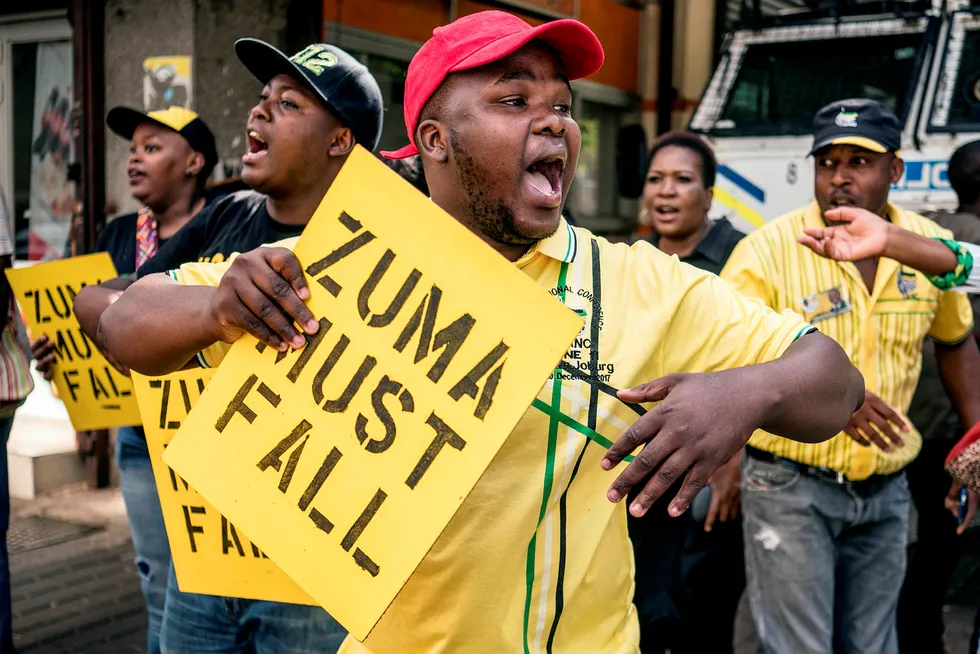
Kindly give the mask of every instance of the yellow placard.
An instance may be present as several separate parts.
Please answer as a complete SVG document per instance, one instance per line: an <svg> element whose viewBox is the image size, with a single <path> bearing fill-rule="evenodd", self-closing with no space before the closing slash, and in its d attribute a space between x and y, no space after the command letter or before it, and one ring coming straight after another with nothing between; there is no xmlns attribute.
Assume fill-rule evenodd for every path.
<svg viewBox="0 0 980 654"><path fill-rule="evenodd" d="M75 296L82 287L116 278L117 274L109 255L105 252L19 268L5 270L13 292L34 338L44 334L55 344L54 382L75 429L81 431L140 424L140 418L131 380L114 369L82 331L74 314L73 303Z"/></svg>
<svg viewBox="0 0 980 654"><path fill-rule="evenodd" d="M164 463L162 457L164 451L192 407L202 395L213 373L211 369L191 369L152 379L134 372L133 379L166 528L179 589L183 592L302 604L316 603L301 589L241 532Z"/></svg>
<svg viewBox="0 0 980 654"><path fill-rule="evenodd" d="M217 371L204 399L196 406L165 453L164 459L242 530L355 637L363 641L416 568L549 377L584 323L533 281L359 146L344 166L294 250L306 272L312 295L309 305L321 326L302 351L280 354L248 337L239 339Z"/></svg>

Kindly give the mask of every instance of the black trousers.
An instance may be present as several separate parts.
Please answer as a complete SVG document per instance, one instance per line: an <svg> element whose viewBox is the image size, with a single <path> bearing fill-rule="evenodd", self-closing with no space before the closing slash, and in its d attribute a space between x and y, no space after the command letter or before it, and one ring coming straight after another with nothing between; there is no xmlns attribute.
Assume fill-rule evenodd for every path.
<svg viewBox="0 0 980 654"><path fill-rule="evenodd" d="M741 520L716 522L711 533L704 532L702 523L695 521L688 512L678 518L671 518L665 510L676 491L675 487L640 520L630 519L630 531L636 558L636 589L634 599L640 619L640 649L643 654L662 654L669 649L672 654L731 654L733 647L734 624L740 598L745 587L745 571Z"/></svg>
<svg viewBox="0 0 980 654"><path fill-rule="evenodd" d="M909 549L908 566L900 598L898 613L899 648L902 654L943 654L943 607L948 589L957 565L964 552L965 540L956 534L957 520L943 505L952 481L943 468L944 459L955 443L955 439L938 438L925 440L920 455L907 469L907 476L912 499L918 514L918 540Z"/></svg>

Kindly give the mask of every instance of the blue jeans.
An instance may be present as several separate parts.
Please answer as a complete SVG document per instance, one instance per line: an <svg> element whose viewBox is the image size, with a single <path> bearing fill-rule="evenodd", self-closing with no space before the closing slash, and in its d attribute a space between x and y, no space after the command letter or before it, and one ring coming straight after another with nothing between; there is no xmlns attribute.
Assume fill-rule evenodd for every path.
<svg viewBox="0 0 980 654"><path fill-rule="evenodd" d="M7 445L14 419L12 414L0 419L0 653L13 651L12 609L9 558L6 541L7 532L10 520L10 504Z"/></svg>
<svg viewBox="0 0 980 654"><path fill-rule="evenodd" d="M162 651L166 654L333 654L338 650L346 635L346 630L320 607L303 605L241 599L179 592L175 573L171 565L168 581L166 607L161 636Z"/></svg>
<svg viewBox="0 0 980 654"><path fill-rule="evenodd" d="M148 614L147 649L148 654L160 654L160 630L163 617L167 583L167 575L170 565L170 549L158 494L154 479L146 441L139 429L134 427L123 427L118 430L115 451L116 463L120 473L120 481L136 556L135 562L140 576L142 590Z"/></svg>
<svg viewBox="0 0 980 654"><path fill-rule="evenodd" d="M837 484L806 475L781 464L745 457L742 472L742 503L748 595L759 640L758 651L767 654L898 654L896 619L899 596L905 573L908 519L910 499L905 475L888 480L872 491L858 492L849 484Z"/></svg>

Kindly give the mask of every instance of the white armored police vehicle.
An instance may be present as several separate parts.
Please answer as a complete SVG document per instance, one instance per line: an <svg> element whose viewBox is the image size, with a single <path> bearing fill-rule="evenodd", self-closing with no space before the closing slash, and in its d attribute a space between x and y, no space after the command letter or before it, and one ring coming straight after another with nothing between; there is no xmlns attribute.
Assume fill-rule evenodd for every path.
<svg viewBox="0 0 980 654"><path fill-rule="evenodd" d="M956 147L980 137L980 0L806 0L807 6L750 21L726 36L718 64L688 127L711 140L720 165L711 216L727 216L738 228L750 231L763 223L811 201L813 192L813 159L806 157L812 142L812 118L819 108L837 99L868 97L889 107L904 125L901 154L906 163L905 177L893 187L890 197L894 203L916 211L956 207L956 199L946 176L947 161Z"/></svg>

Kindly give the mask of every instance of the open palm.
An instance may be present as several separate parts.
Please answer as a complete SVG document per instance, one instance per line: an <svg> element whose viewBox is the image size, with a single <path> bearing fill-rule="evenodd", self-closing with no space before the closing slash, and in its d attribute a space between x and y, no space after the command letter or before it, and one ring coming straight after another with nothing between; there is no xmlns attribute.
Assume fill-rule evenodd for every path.
<svg viewBox="0 0 980 654"><path fill-rule="evenodd" d="M798 237L799 242L821 256L841 261L856 261L880 256L884 253L887 243L888 223L879 216L869 211L855 207L843 207L826 212L826 219L843 224L822 228L804 228L804 234Z"/></svg>

